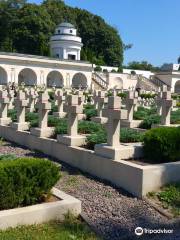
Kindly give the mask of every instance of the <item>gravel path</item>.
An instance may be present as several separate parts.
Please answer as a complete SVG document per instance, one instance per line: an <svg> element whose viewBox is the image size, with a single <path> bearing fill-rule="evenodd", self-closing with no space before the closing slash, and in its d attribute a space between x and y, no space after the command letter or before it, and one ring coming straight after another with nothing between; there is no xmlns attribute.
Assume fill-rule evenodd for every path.
<svg viewBox="0 0 180 240"><path fill-rule="evenodd" d="M103 182L88 175L84 174L77 170L61 162L62 166L61 169L62 173L62 177L56 186L60 189L76 197L82 201L83 214L86 216L91 226L103 239L114 240L131 240L140 239L147 240L151 239L156 240L160 239L167 240L180 240L180 223L176 221L168 219L157 212L144 201L133 197L121 189L117 189L106 182ZM26 156L47 157L46 155L26 149L10 143L0 146L0 154L14 154L20 156ZM134 230L138 226L149 229L156 229L163 228L175 230L173 234L145 234L139 237L134 234Z"/></svg>

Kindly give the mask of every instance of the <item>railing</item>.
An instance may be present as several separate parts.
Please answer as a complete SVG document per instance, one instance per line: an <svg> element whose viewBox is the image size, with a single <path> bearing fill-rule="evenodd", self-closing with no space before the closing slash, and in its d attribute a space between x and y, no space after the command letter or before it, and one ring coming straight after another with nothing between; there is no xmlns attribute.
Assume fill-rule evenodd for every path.
<svg viewBox="0 0 180 240"><path fill-rule="evenodd" d="M158 86L153 82L151 82L153 81L145 77L140 75L139 78L139 85L143 84L146 85L146 86L151 88L151 90L158 90Z"/></svg>
<svg viewBox="0 0 180 240"><path fill-rule="evenodd" d="M151 77L151 81L159 87L163 87L161 86L166 85L170 88L172 87L170 85L166 83L157 76L155 75Z"/></svg>
<svg viewBox="0 0 180 240"><path fill-rule="evenodd" d="M98 73L94 72L92 75L93 80L104 89L107 89L108 88L108 84L107 81L104 80Z"/></svg>

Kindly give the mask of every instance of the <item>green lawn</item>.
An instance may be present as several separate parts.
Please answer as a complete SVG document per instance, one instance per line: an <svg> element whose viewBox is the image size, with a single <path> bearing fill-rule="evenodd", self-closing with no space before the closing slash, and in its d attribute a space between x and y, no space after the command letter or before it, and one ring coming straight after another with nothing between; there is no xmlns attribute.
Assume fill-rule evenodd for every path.
<svg viewBox="0 0 180 240"><path fill-rule="evenodd" d="M0 239L3 240L97 240L98 238L91 231L87 225L79 220L75 219L69 219L62 222L64 223L54 222L46 223L46 224L27 226L23 226L15 228L14 229L10 228L5 231L0 231Z"/></svg>

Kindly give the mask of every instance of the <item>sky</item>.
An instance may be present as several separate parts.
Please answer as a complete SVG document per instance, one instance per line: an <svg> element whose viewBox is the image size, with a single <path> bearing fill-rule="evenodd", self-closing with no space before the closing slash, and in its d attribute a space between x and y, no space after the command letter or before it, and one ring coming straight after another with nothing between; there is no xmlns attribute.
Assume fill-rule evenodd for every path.
<svg viewBox="0 0 180 240"><path fill-rule="evenodd" d="M179 25L180 19L180 0L64 0L65 3L70 6L85 9L104 18L107 23L117 28L122 39L125 44L133 44L133 47L129 50L125 51L124 64L133 61L140 61L145 60L156 66L160 66L164 63L177 63L177 59L180 54L180 29Z"/></svg>

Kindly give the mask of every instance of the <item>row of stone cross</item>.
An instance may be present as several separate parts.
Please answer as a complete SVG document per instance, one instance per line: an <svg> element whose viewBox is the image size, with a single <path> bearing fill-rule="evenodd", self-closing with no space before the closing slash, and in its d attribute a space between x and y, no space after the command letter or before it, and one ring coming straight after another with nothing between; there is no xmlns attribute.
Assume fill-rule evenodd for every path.
<svg viewBox="0 0 180 240"><path fill-rule="evenodd" d="M33 111L36 105L37 109L38 107L39 123L38 128L34 128L30 129L31 133L32 134L39 137L50 137L55 129L48 127L48 114L51 109L51 104L49 101L49 96L47 91L40 93L37 98L37 92L29 91L26 92L19 90L14 100L15 108L17 112L17 122L11 123L11 120L8 116L8 107L10 103L10 96L7 90L0 90L0 125L9 125L10 123L12 128L22 131L29 130L29 123L26 122L25 115L26 111ZM106 97L106 93L103 91L94 92L93 98L94 104L99 115L91 120L102 123L107 123L107 141L109 146L115 146L119 144L120 124L122 120L132 121L134 109L138 101L138 97L137 93L133 91L129 91L125 99L126 109L122 109L122 100L115 91L112 96ZM59 118L67 116L67 126L68 124L67 136L58 136L58 141L70 145L82 145L86 137L78 135L78 124L79 116L83 115L83 105L85 101L85 97L82 91L77 91L75 96L69 93L71 92L64 92L58 89L55 93L55 100L58 107L58 112L53 114ZM164 87L161 92L159 92L157 99L158 110L162 117L162 125L170 125L170 111L173 105L173 102L171 98L171 93Z"/></svg>

